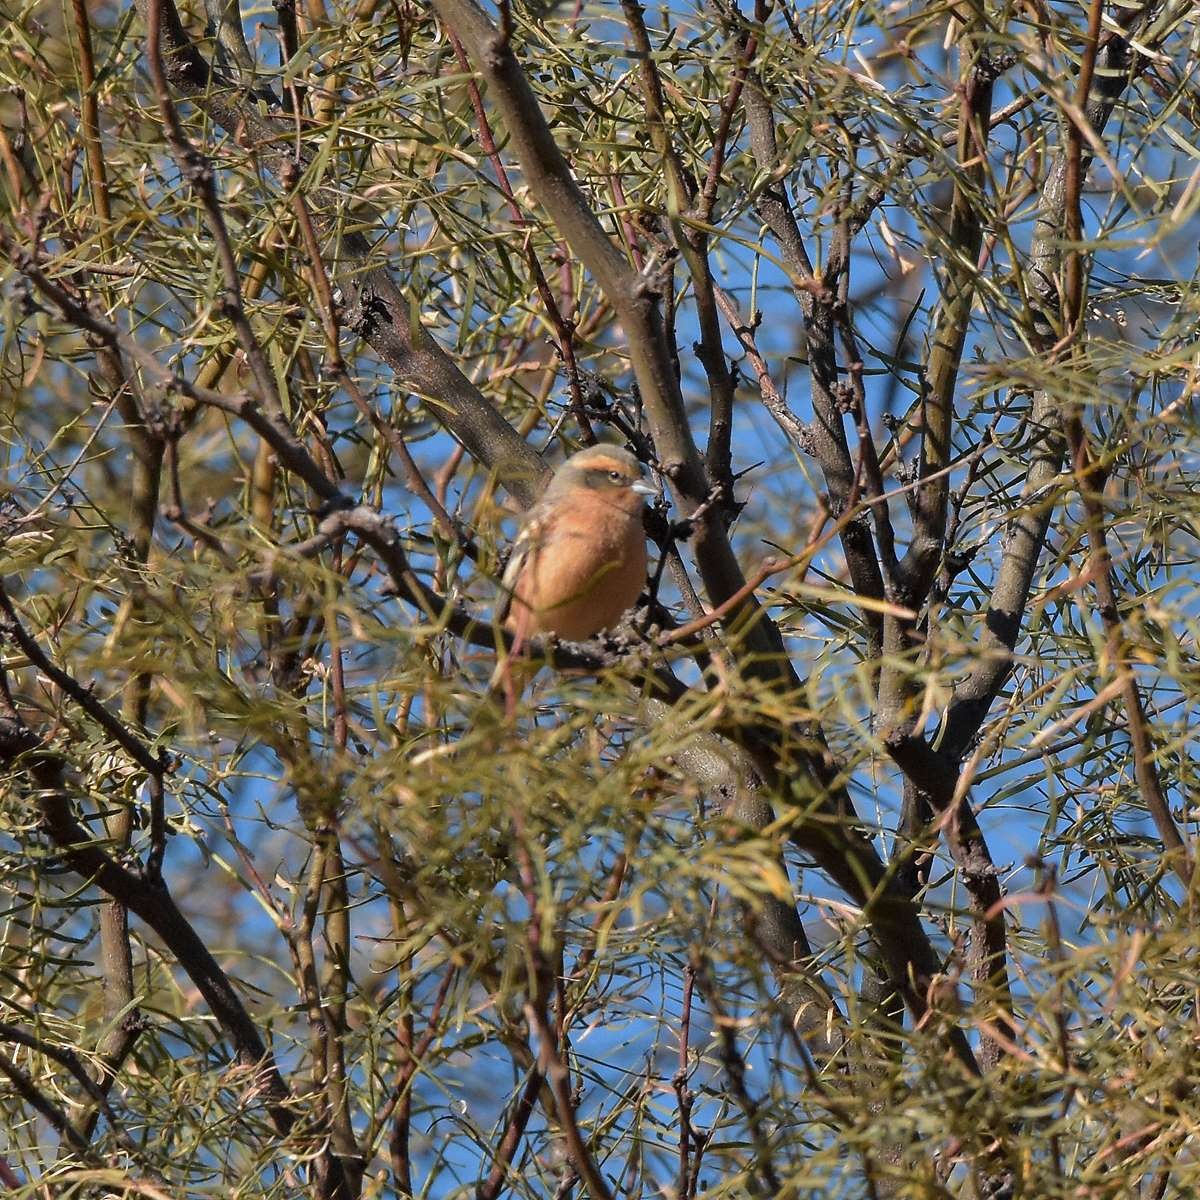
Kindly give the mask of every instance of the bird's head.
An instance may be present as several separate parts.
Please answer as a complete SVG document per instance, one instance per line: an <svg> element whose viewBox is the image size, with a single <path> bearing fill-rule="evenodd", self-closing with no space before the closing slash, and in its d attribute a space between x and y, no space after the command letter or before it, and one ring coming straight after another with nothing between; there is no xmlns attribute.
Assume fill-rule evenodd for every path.
<svg viewBox="0 0 1200 1200"><path fill-rule="evenodd" d="M547 499L554 499L578 488L584 488L611 499L631 511L640 508L646 497L656 495L656 490L644 479L641 465L631 453L619 447L607 445L596 445L580 451L568 458L555 472L546 494Z"/></svg>

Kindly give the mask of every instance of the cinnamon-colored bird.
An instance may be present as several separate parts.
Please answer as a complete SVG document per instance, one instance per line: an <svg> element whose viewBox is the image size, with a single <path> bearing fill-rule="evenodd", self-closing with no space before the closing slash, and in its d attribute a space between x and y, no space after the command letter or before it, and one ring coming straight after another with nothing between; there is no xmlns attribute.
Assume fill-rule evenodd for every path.
<svg viewBox="0 0 1200 1200"><path fill-rule="evenodd" d="M642 518L645 498L657 493L643 478L641 466L633 455L619 447L596 445L573 454L555 472L543 496L528 513L504 575L503 586L509 603L504 625L514 636L516 647L535 635L549 633L565 640L580 641L616 624L624 612L635 603L646 579L647 551Z"/></svg>

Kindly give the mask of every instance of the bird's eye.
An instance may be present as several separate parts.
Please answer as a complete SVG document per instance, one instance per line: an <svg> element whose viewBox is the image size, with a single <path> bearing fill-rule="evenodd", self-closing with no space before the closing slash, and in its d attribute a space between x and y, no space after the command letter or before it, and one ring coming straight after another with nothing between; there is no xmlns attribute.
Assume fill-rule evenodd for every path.
<svg viewBox="0 0 1200 1200"><path fill-rule="evenodd" d="M609 479L615 482L620 482L623 480L623 476L621 472L617 470L612 470L608 472Z"/></svg>

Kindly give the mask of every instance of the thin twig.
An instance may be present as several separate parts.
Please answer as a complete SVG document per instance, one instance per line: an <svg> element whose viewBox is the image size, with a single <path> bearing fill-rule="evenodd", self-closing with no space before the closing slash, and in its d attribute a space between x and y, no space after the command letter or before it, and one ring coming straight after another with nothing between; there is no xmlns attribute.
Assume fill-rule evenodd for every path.
<svg viewBox="0 0 1200 1200"><path fill-rule="evenodd" d="M191 184L200 200L215 244L224 282L223 310L233 325L240 345L250 365L260 396L271 412L282 413L282 408L274 377L261 346L251 327L242 300L240 276L228 233L211 163L187 138L167 84L161 52L161 37L163 0L147 0L147 28L146 59L169 146L183 176Z"/></svg>
<svg viewBox="0 0 1200 1200"><path fill-rule="evenodd" d="M509 177L499 153L479 88L471 74L470 62L460 39L451 31L450 40L461 70L468 76L467 89L476 118L479 143L491 163L499 188L504 196L514 223L519 228L527 230L523 245L525 255L537 292L558 339L558 349L566 372L572 412L585 444L595 444L596 438L587 415L585 398L575 353L575 323L564 315L549 285L533 244L532 228L516 199ZM564 288L564 296L570 295L568 289ZM570 260L564 256L564 265Z"/></svg>
<svg viewBox="0 0 1200 1200"><path fill-rule="evenodd" d="M90 689L83 686L49 659L32 636L26 631L4 586L0 582L0 610L5 615L0 621L0 633L17 645L41 673L84 709L148 775L161 777L170 767L169 757L164 752L152 753L127 725L109 711L94 695Z"/></svg>
<svg viewBox="0 0 1200 1200"><path fill-rule="evenodd" d="M526 940L530 980L524 1009L527 1020L539 1041L539 1069L549 1082L555 1102L555 1109L563 1134L569 1159L590 1193L593 1200L613 1200L612 1193L584 1141L579 1128L571 1092L569 1067L561 1053L557 1036L548 1019L548 1007L552 976L543 944L542 912L535 873L526 838L522 811L515 805L512 811L512 843L522 890L529 911Z"/></svg>

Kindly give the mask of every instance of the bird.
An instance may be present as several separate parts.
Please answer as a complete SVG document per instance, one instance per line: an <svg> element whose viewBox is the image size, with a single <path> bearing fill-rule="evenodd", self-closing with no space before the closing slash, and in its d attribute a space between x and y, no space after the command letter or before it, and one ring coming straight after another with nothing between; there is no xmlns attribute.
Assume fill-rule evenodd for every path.
<svg viewBox="0 0 1200 1200"><path fill-rule="evenodd" d="M597 444L572 454L554 473L543 495L527 513L503 576L499 619L512 636L514 652L534 636L549 634L567 641L583 641L617 624L622 614L636 602L646 580L647 554L643 515L646 498L658 493L644 478L641 466L633 454L615 445ZM501 662L493 679L499 678L506 664Z"/></svg>

